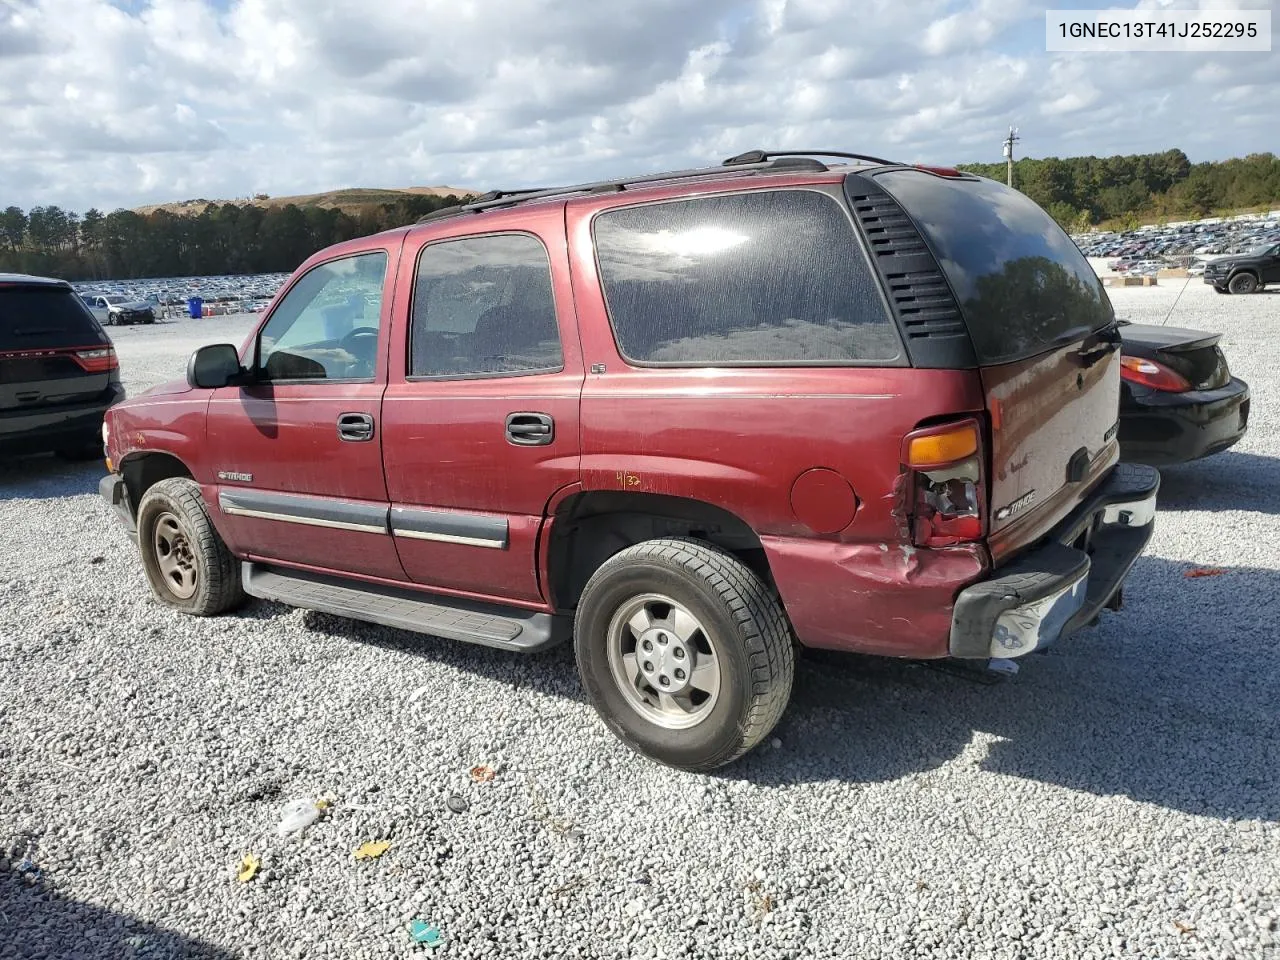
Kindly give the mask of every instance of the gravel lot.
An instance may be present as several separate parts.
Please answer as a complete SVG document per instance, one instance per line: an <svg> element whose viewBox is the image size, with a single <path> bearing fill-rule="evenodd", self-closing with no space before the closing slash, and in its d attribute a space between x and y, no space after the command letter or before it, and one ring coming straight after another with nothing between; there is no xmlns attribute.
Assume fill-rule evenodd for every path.
<svg viewBox="0 0 1280 960"><path fill-rule="evenodd" d="M716 777L675 773L633 756L610 736L583 701L567 647L528 659L256 602L234 617L188 620L151 602L133 547L95 494L101 468L38 459L0 467L0 957L402 957L427 953L410 942L410 921L423 918L445 936L438 957L989 957L1280 958L1280 608L1280 424L1270 399L1280 383L1280 293L1221 298L1193 279L1169 323L1221 330L1231 365L1254 389L1251 433L1235 451L1165 473L1156 536L1131 577L1126 608L992 687L912 664L848 657L810 657L799 665L794 700L772 742ZM130 392L182 375L187 354L198 343L243 338L254 318L220 318L114 330ZM1165 280L1160 287L1112 290L1120 316L1160 323L1184 284ZM325 795L334 801L324 818L293 839L276 836L281 808L290 800ZM250 851L262 859L258 877L237 883L236 865ZM392 844L381 858L356 861L357 845L384 838ZM498 769L493 781L475 785L467 771L484 762ZM1189 579L1187 570L1221 566L1223 576ZM453 793L470 803L461 814L445 806Z"/></svg>

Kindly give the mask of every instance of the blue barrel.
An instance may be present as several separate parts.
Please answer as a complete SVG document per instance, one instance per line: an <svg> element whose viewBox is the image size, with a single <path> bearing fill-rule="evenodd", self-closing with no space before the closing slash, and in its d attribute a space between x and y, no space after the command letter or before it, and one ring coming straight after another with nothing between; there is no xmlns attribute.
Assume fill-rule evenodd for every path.
<svg viewBox="0 0 1280 960"><path fill-rule="evenodd" d="M201 297L191 297L187 299L188 314L192 318L199 319L202 315L203 301Z"/></svg>

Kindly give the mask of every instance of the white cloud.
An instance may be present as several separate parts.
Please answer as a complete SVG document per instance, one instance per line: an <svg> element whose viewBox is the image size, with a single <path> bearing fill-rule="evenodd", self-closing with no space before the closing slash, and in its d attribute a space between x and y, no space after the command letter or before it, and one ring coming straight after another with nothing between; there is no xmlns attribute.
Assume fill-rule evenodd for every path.
<svg viewBox="0 0 1280 960"><path fill-rule="evenodd" d="M1045 54L1041 8L1016 0L701 0L500 0L152 0L123 4L102 0L0 0L0 205L54 203L82 210L186 198L298 193L337 187L446 183L481 188L538 184L706 163L757 146L822 146L945 163L999 159L999 141L1008 123L1019 125L1028 155L1106 154L1183 147L1195 160L1270 149L1280 106L1264 92L1275 87L1278 72L1271 54ZM1248 123L1231 119L1248 104ZM1231 4L1265 8L1265 0Z"/></svg>

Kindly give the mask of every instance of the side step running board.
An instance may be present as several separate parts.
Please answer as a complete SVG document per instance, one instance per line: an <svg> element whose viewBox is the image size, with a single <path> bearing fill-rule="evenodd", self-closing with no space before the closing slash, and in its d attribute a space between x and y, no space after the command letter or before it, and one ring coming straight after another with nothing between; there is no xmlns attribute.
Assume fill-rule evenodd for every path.
<svg viewBox="0 0 1280 960"><path fill-rule="evenodd" d="M242 579L245 592L255 597L406 630L513 651L536 652L568 638L568 619L543 613L496 606L280 568L247 561L242 563Z"/></svg>

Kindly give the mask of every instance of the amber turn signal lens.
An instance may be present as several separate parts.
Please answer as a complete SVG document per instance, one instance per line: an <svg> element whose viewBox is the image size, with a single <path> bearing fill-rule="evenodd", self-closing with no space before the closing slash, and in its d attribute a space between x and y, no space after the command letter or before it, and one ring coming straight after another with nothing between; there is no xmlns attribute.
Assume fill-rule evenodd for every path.
<svg viewBox="0 0 1280 960"><path fill-rule="evenodd" d="M970 423L954 429L939 433L911 438L908 450L908 465L912 467L921 467L953 463L971 456L978 451L978 438L976 428Z"/></svg>

